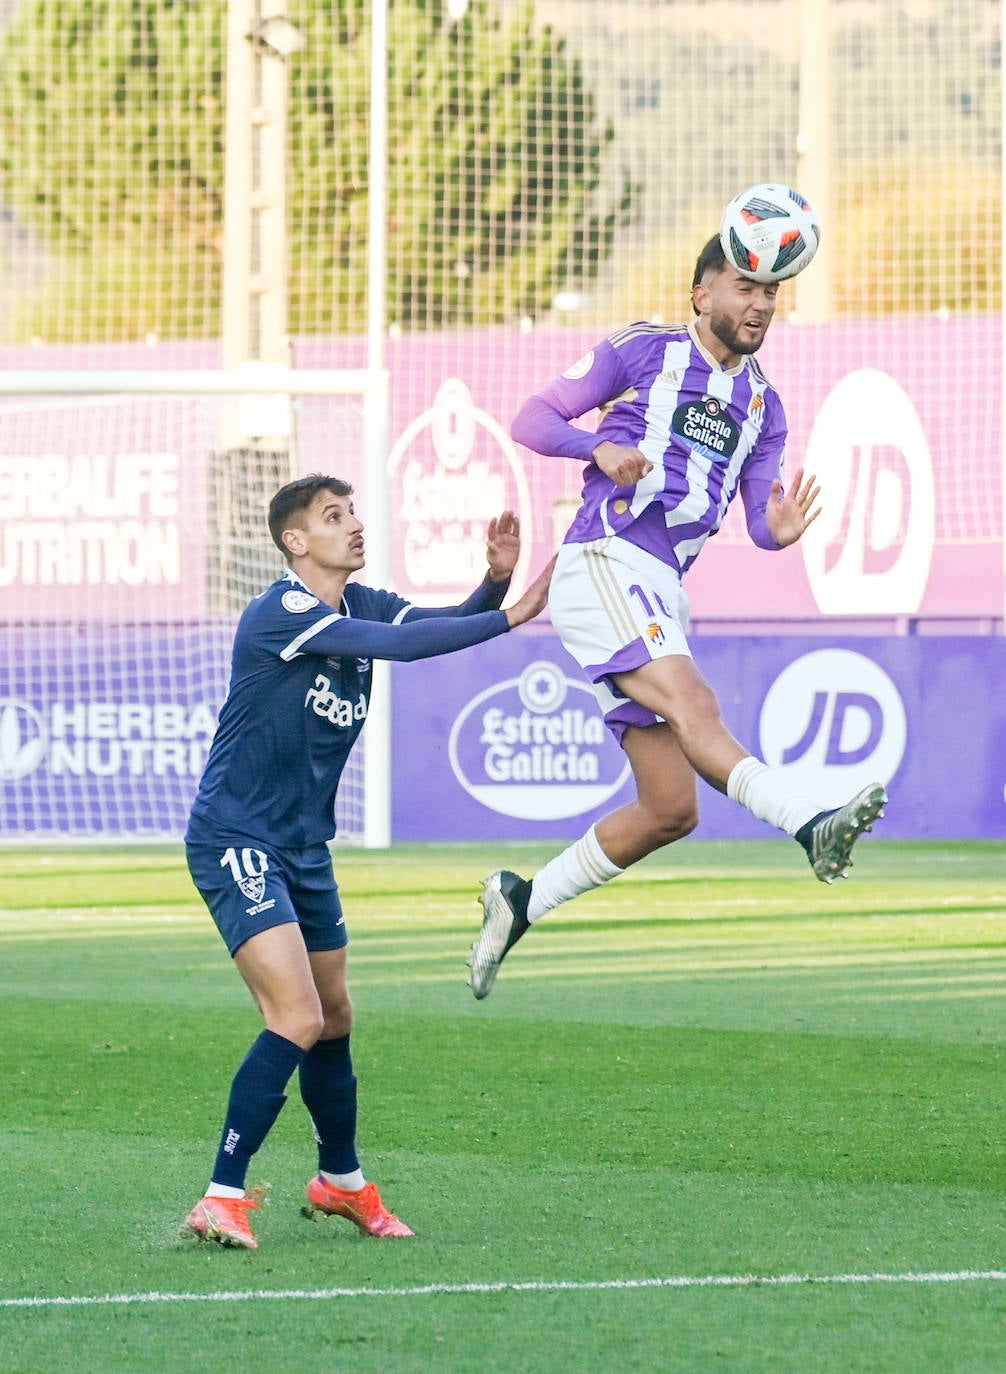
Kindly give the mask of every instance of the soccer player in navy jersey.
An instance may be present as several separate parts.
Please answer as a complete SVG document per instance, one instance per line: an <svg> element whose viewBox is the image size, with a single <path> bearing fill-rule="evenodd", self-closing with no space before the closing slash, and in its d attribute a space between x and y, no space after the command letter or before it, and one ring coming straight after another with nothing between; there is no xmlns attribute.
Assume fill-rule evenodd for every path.
<svg viewBox="0 0 1006 1374"><path fill-rule="evenodd" d="M226 1245L257 1248L248 1215L260 1202L260 1190L246 1191L246 1170L285 1103L285 1091L294 1071L318 1141L319 1172L308 1186L305 1212L344 1216L366 1234L392 1238L414 1233L385 1207L376 1186L364 1178L355 1148L357 1095L350 1050L352 1007L347 984L347 933L327 842L335 833L334 802L342 769L366 719L374 658L408 662L480 644L534 617L545 607L551 564L510 609L500 610L520 547L518 519L506 511L488 527L486 578L461 606L419 609L394 594L348 580L364 567L363 526L354 509L351 485L329 476L313 475L284 485L271 500L269 530L289 565L285 573L246 608L236 629L230 683L185 835L189 869L265 1022L233 1080L210 1186L186 1218L183 1232Z"/></svg>
<svg viewBox="0 0 1006 1374"><path fill-rule="evenodd" d="M607 723L627 754L638 799L606 816L527 881L509 870L496 871L485 880L483 925L472 951L470 984L477 999L489 995L504 956L535 921L565 901L610 880L640 858L692 832L698 821L698 777L801 842L820 881L847 875L855 840L884 812L885 788L873 783L838 810L826 811L794 791L785 774L755 759L724 727L715 695L695 667L686 639L688 604L680 582L706 541L720 526L730 500L740 490L750 537L759 548L775 551L797 542L818 514L816 480L798 469L787 488L781 479L787 428L781 400L754 360L775 312L778 285L754 282L729 265L715 236L697 259L692 288L693 322L670 327L637 323L607 338L523 405L511 427L514 438L536 452L584 461L583 499L558 556L548 600L553 625L594 686ZM570 420L598 409L601 417L595 433L576 426Z"/></svg>

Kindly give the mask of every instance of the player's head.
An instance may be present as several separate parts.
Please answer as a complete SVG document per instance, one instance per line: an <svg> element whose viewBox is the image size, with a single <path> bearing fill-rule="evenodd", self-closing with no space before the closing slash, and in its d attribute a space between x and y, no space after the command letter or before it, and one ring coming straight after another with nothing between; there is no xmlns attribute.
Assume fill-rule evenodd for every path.
<svg viewBox="0 0 1006 1374"><path fill-rule="evenodd" d="M316 473L289 482L279 489L271 499L268 514L268 525L273 540L289 563L290 553L283 539L283 532L292 527L303 528L306 524L307 512L320 492L327 491L337 496L348 497L354 492L351 484L338 478Z"/></svg>
<svg viewBox="0 0 1006 1374"><path fill-rule="evenodd" d="M697 331L703 343L723 365L734 367L743 356L753 354L760 348L775 313L778 283L760 283L741 273L726 259L718 235L706 242L696 262L692 285L692 305L698 320Z"/></svg>

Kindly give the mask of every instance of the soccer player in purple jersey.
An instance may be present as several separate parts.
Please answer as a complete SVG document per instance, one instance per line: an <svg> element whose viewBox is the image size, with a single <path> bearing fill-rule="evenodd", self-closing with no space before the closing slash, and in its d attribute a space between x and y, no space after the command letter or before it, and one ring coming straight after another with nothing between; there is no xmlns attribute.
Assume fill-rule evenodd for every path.
<svg viewBox="0 0 1006 1374"><path fill-rule="evenodd" d="M698 822L698 777L799 841L820 881L847 875L855 840L883 813L886 792L874 783L837 810L825 811L793 790L784 772L759 762L726 730L715 695L695 667L686 639L688 607L681 580L739 489L752 541L770 552L794 544L816 518L819 489L801 468L784 488L782 469L787 428L782 403L754 360L774 316L778 285L754 282L729 265L715 236L698 257L692 287L693 322L674 327L637 323L609 337L523 405L512 426L513 437L535 452L584 460L583 501L558 555L549 596L551 619L561 639L593 684L607 723L626 752L637 789L637 800L607 815L527 881L512 871L495 871L484 881L484 923L472 951L470 984L477 999L489 995L504 956L535 921L562 903L610 880L640 858L692 832ZM598 409L602 415L595 433L576 426L570 420Z"/></svg>
<svg viewBox="0 0 1006 1374"><path fill-rule="evenodd" d="M356 1152L357 1093L350 1052L352 1008L347 982L347 934L327 843L335 834L334 799L343 767L366 718L374 658L412 661L480 644L538 615L546 601L551 564L511 608L500 610L519 551L519 524L509 511L488 526L486 578L465 602L453 608L418 608L398 596L348 580L364 567L363 525L354 510L351 485L331 477L313 474L280 488L269 506L269 531L289 564L287 572L245 609L235 635L230 685L188 824L186 846L190 871L263 1017L264 1026L234 1077L210 1186L186 1218L182 1233L232 1246L257 1248L247 1213L258 1206L261 1190L246 1191L246 1170L285 1103L285 1090L294 1071L318 1141L319 1172L307 1187L307 1212L344 1216L365 1233L386 1238L414 1233L385 1207L376 1186L364 1178Z"/></svg>

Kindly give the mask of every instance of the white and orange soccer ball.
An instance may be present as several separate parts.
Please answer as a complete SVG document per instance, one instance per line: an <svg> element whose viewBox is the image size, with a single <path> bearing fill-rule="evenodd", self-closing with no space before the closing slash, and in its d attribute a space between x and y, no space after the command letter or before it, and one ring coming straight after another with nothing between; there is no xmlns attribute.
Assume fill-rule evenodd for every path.
<svg viewBox="0 0 1006 1374"><path fill-rule="evenodd" d="M818 218L807 200L797 190L780 184L764 183L747 188L732 199L725 209L720 230L720 239L727 261L745 276L762 283L779 282L796 275L808 266L817 252L821 234Z"/></svg>

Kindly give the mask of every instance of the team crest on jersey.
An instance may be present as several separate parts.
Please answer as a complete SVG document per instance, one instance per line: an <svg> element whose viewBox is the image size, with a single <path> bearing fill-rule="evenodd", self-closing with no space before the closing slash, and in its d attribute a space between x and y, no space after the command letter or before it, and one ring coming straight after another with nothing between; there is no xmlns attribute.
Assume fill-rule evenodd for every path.
<svg viewBox="0 0 1006 1374"><path fill-rule="evenodd" d="M284 609L294 614L303 613L319 604L318 598L305 591L292 589L285 591L281 599Z"/></svg>
<svg viewBox="0 0 1006 1374"><path fill-rule="evenodd" d="M653 621L648 624L646 632L650 642L658 644L663 644L665 638L662 626L657 622Z"/></svg>
<svg viewBox="0 0 1006 1374"><path fill-rule="evenodd" d="M564 371L562 375L565 379L575 380L585 376L590 370L593 364L594 358L594 352L591 350L581 358Z"/></svg>
<svg viewBox="0 0 1006 1374"><path fill-rule="evenodd" d="M761 393L757 393L752 396L749 408L749 413L755 414L763 408L765 404L764 399Z"/></svg>

